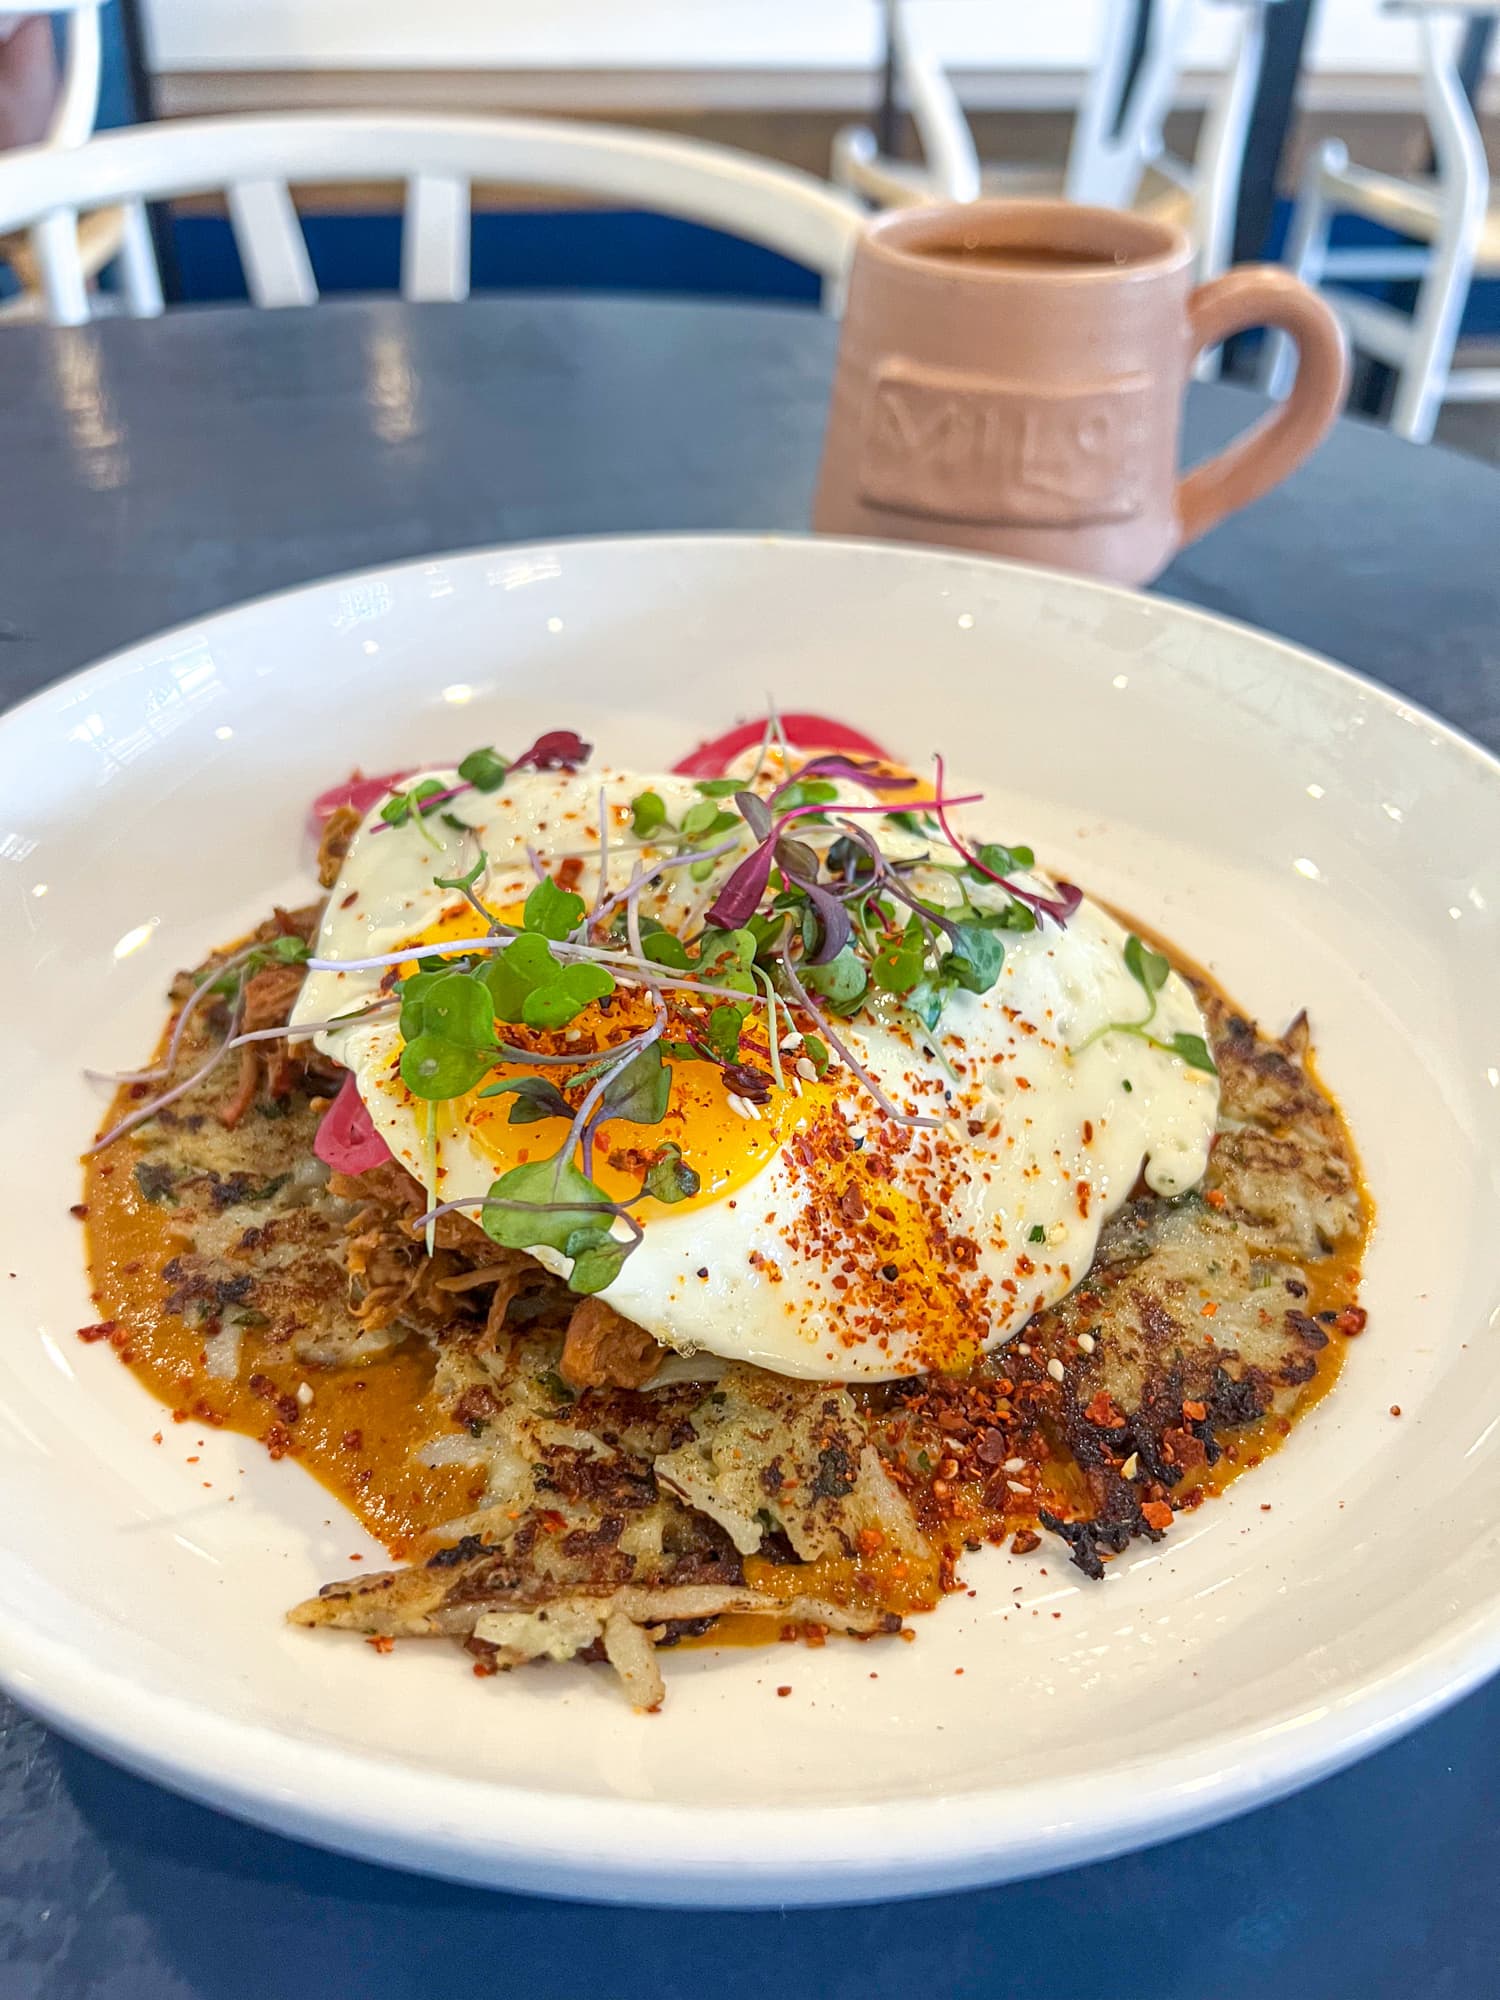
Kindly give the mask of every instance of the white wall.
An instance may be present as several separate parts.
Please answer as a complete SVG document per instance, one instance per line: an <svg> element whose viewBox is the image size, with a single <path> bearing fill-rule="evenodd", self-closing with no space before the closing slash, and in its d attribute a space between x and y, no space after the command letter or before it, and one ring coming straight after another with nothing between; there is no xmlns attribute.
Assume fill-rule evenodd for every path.
<svg viewBox="0 0 1500 2000"><path fill-rule="evenodd" d="M879 45L875 0L545 0L195 0L147 0L157 63L163 70L401 68L543 70L835 73L869 69ZM992 73L1078 72L1092 47L1098 7L1119 0L913 0L927 11L935 37L956 68ZM1326 84L1317 94L1326 99L1340 75L1402 77L1413 72L1413 31L1409 23L1383 15L1376 0L1323 0L1308 68ZM1188 59L1189 67L1214 68L1225 43L1229 6L1205 2Z"/></svg>

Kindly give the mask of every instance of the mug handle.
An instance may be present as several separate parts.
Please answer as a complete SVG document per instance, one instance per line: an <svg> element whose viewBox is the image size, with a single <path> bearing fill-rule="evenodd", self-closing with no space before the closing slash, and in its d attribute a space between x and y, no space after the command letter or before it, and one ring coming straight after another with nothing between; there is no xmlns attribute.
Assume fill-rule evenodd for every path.
<svg viewBox="0 0 1500 2000"><path fill-rule="evenodd" d="M1263 325L1289 334L1296 344L1298 364L1293 387L1286 401L1219 453L1191 469L1177 482L1176 505L1183 546L1195 541L1227 515L1253 501L1289 475L1313 451L1331 427L1343 403L1349 376L1348 343L1336 315L1316 293L1280 266L1262 265L1238 267L1193 290L1187 305L1191 357L1234 334Z"/></svg>

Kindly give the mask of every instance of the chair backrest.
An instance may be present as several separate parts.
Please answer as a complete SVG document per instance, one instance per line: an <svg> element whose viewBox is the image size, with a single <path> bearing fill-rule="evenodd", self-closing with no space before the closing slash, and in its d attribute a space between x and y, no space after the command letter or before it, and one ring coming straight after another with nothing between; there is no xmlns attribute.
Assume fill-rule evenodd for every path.
<svg viewBox="0 0 1500 2000"><path fill-rule="evenodd" d="M62 67L59 92L44 143L56 147L75 147L84 143L93 132L99 109L102 69L100 10L103 0L54 0L43 11L66 15L62 38Z"/></svg>
<svg viewBox="0 0 1500 2000"><path fill-rule="evenodd" d="M1114 207L1129 207L1149 163L1161 152L1163 127L1175 91L1197 0L1153 0L1144 22L1144 40L1137 46L1138 10L1121 0L1105 0L1101 22L1101 37L1073 129L1064 192L1072 201Z"/></svg>
<svg viewBox="0 0 1500 2000"><path fill-rule="evenodd" d="M550 120L349 113L183 119L107 133L72 151L39 146L0 157L0 231L49 223L42 280L53 323L79 323L90 314L72 224L80 210L221 191L225 195L251 298L267 308L313 304L318 297L310 260L289 190L293 184L406 183L401 278L403 296L415 300L460 300L468 295L471 188L475 182L557 191L701 222L774 250L818 272L835 298L864 219L857 203L811 176L731 149L614 127Z"/></svg>

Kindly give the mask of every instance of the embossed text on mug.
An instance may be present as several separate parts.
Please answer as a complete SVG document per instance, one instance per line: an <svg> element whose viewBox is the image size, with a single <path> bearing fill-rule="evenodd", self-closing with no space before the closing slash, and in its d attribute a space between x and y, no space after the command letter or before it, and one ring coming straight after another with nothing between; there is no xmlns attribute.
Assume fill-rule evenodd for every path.
<svg viewBox="0 0 1500 2000"><path fill-rule="evenodd" d="M1144 506L1149 475L1140 460L1147 447L1150 378L1143 374L1122 375L1083 385L1048 387L921 365L903 357L884 361L873 376L861 427L858 486L866 504L975 523L1065 526L1132 519Z"/></svg>

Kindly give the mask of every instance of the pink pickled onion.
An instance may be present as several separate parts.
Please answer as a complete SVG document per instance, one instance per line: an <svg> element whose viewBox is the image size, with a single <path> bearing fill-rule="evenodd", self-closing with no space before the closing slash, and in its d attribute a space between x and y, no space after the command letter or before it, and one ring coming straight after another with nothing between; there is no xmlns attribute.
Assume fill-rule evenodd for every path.
<svg viewBox="0 0 1500 2000"><path fill-rule="evenodd" d="M352 804L363 816L388 793L401 785L412 774L408 769L373 777L354 776L322 792L312 803L310 814L315 832L320 829L338 808Z"/></svg>
<svg viewBox="0 0 1500 2000"><path fill-rule="evenodd" d="M385 1142L379 1135L359 1094L353 1071L346 1075L341 1089L322 1119L314 1139L314 1151L318 1159L337 1171L352 1175L358 1175L389 1160L391 1155Z"/></svg>
<svg viewBox="0 0 1500 2000"><path fill-rule="evenodd" d="M843 723L811 713L789 713L780 718L788 743L800 749L855 752L890 762L885 750L872 739ZM698 777L720 777L738 754L760 743L765 733L765 720L741 725L703 743L671 767L676 774Z"/></svg>

